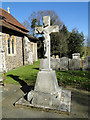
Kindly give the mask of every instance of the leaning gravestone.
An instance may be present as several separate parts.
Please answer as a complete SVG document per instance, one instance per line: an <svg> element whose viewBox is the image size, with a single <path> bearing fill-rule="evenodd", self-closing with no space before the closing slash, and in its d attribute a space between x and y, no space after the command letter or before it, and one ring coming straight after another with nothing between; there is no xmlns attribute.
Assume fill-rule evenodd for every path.
<svg viewBox="0 0 90 120"><path fill-rule="evenodd" d="M90 56L88 56L83 60L82 65L82 69L85 70L89 70L90 72Z"/></svg>
<svg viewBox="0 0 90 120"><path fill-rule="evenodd" d="M69 62L69 58L65 57L61 57L63 58L60 58L60 70L68 70Z"/></svg>
<svg viewBox="0 0 90 120"><path fill-rule="evenodd" d="M35 30L36 33L43 34L44 38L45 38L44 43L44 49L45 55L45 59L43 59L39 62L41 62L43 67L42 67L41 71L38 72L37 78L35 86L34 91L31 91L29 92L27 97L29 102L30 102L31 106L33 106L43 108L55 109L59 110L66 111L70 112L71 94L71 91L66 90L62 90L62 88L58 86L58 84L55 71L52 70L50 66L50 33L53 32L57 32L59 31L59 27L57 26L50 26L50 17L48 16L44 16L43 19L43 27L36 27Z"/></svg>

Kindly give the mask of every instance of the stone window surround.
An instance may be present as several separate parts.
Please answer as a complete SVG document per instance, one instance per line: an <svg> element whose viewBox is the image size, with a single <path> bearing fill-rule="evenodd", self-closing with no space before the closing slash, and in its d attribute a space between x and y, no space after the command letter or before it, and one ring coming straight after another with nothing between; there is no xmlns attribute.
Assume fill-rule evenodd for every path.
<svg viewBox="0 0 90 120"><path fill-rule="evenodd" d="M6 34L6 41L7 47L6 45L7 49L7 55L10 56L15 56L16 54L16 37L13 35L10 36L9 34ZM8 52L8 40L10 37L10 55ZM14 53L12 53L12 40L14 40Z"/></svg>

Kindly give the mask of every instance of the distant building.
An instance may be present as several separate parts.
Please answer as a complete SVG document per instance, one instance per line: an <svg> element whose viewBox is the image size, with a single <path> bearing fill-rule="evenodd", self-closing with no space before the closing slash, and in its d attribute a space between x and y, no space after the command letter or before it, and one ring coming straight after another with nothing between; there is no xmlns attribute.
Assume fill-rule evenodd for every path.
<svg viewBox="0 0 90 120"><path fill-rule="evenodd" d="M8 12L5 10L1 8L0 9L0 71L6 70L10 70L17 67L28 64L33 64L34 61L37 61L37 45L36 41L39 39L37 39L32 36L28 35L28 33L29 31L20 23L11 15L9 10L8 8Z"/></svg>

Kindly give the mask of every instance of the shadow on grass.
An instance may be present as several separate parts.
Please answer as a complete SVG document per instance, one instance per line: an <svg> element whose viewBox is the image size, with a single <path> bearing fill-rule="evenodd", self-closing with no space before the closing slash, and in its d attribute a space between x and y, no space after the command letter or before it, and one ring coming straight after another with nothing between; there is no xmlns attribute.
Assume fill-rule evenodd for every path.
<svg viewBox="0 0 90 120"><path fill-rule="evenodd" d="M23 87L20 88L25 94L29 92L34 89L34 86L32 85L29 86L26 82L20 79L19 76L13 75L11 74L6 76L13 78L15 81L19 82L19 84Z"/></svg>
<svg viewBox="0 0 90 120"><path fill-rule="evenodd" d="M32 69L39 70L39 68L38 68L34 68Z"/></svg>

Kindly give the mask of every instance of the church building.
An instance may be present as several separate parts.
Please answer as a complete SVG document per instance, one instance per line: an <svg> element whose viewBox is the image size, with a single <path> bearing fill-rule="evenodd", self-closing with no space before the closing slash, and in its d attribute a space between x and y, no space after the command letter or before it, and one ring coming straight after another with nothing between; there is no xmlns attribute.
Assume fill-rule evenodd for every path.
<svg viewBox="0 0 90 120"><path fill-rule="evenodd" d="M33 37L33 36L28 35L28 33L29 31L10 14L9 8L8 7L8 11L4 10L5 9L0 8L0 72L5 70L6 71L16 68L23 65L33 64L36 60L37 62L37 41L38 39Z"/></svg>

